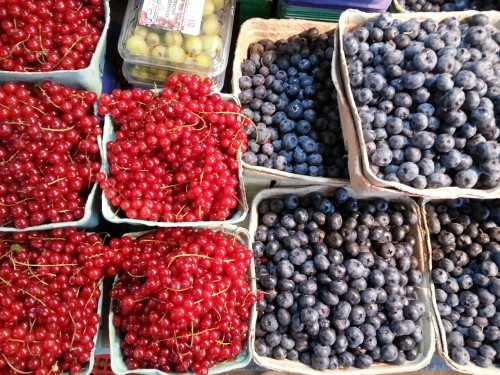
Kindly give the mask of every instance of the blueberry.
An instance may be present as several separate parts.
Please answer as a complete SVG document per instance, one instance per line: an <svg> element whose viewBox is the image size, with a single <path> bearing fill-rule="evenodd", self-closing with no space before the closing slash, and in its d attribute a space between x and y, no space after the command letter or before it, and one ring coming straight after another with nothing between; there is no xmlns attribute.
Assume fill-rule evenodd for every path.
<svg viewBox="0 0 500 375"><path fill-rule="evenodd" d="M473 169L466 169L458 172L455 177L455 183L456 183L458 187L465 188L473 188L477 183L479 178L479 174Z"/></svg>
<svg viewBox="0 0 500 375"><path fill-rule="evenodd" d="M414 68L421 72L428 72L434 69L437 64L438 60L436 53L432 50L428 48L424 48L421 52L416 53L413 57L412 62Z"/></svg>

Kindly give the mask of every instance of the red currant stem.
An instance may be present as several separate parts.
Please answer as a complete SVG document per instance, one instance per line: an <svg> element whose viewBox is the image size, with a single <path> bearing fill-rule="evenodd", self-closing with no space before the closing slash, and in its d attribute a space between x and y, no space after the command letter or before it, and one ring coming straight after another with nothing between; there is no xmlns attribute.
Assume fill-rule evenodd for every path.
<svg viewBox="0 0 500 375"><path fill-rule="evenodd" d="M21 265L29 267L56 267L71 266L75 266L79 265L77 263L59 264L33 264L14 261L16 265Z"/></svg>
<svg viewBox="0 0 500 375"><path fill-rule="evenodd" d="M62 60L64 60L66 56L67 56L80 40L84 38L84 36L79 36L77 40L73 43L63 56L58 61L55 65L54 63L54 69L60 64Z"/></svg>
<svg viewBox="0 0 500 375"><path fill-rule="evenodd" d="M223 346L226 346L232 344L230 343L226 343L222 341L224 340L216 340L215 342Z"/></svg>
<svg viewBox="0 0 500 375"><path fill-rule="evenodd" d="M213 297L223 293L230 289L230 285L228 286L224 289L213 294L212 295Z"/></svg>
<svg viewBox="0 0 500 375"><path fill-rule="evenodd" d="M20 45L24 44L25 42L29 40L30 36L27 37L27 38L17 43L11 48L9 56L4 57L0 59L0 61L5 60L7 58L13 57L12 56L12 50Z"/></svg>
<svg viewBox="0 0 500 375"><path fill-rule="evenodd" d="M34 326L36 322L36 318L35 317L32 321L31 318L29 322L30 324L30 332L29 330L30 334L33 330Z"/></svg>
<svg viewBox="0 0 500 375"><path fill-rule="evenodd" d="M234 196L234 197L240 205L241 206L243 206L243 204L241 200L239 199L237 195Z"/></svg>
<svg viewBox="0 0 500 375"><path fill-rule="evenodd" d="M140 278L147 277L147 275L134 275L127 271L127 274L132 277L136 278Z"/></svg>
<svg viewBox="0 0 500 375"><path fill-rule="evenodd" d="M1 160L0 165L6 164L13 160L17 155L20 151L21 150L17 150L8 160L2 161Z"/></svg>
<svg viewBox="0 0 500 375"><path fill-rule="evenodd" d="M184 182L180 184L164 185L161 187L162 190L169 189L176 186L180 186L188 183L186 182Z"/></svg>
<svg viewBox="0 0 500 375"><path fill-rule="evenodd" d="M27 343L23 340L11 338L6 339L9 341L21 343Z"/></svg>
<svg viewBox="0 0 500 375"><path fill-rule="evenodd" d="M103 235L105 236L102 238L102 244L107 238L111 238L111 234L108 232L101 232L97 234L100 236ZM115 250L114 248L113 250Z"/></svg>
<svg viewBox="0 0 500 375"><path fill-rule="evenodd" d="M211 308L217 313L219 321L221 320L221 315L219 311L214 307Z"/></svg>
<svg viewBox="0 0 500 375"><path fill-rule="evenodd" d="M171 337L163 339L158 340L157 342L161 342L165 341L174 340L196 336L202 334L206 332L212 331L218 329L216 328L209 328L202 331L197 332L193 332L189 334L180 336L176 336L176 334L174 331L174 337Z"/></svg>
<svg viewBox="0 0 500 375"><path fill-rule="evenodd" d="M58 367L57 361L56 361L51 368L50 372L47 374L49 375L53 372L56 373L59 369L59 365Z"/></svg>
<svg viewBox="0 0 500 375"><path fill-rule="evenodd" d="M194 324L192 320L191 322L191 341L189 347L190 348L192 348L194 339Z"/></svg>
<svg viewBox="0 0 500 375"><path fill-rule="evenodd" d="M42 284L45 285L49 285L49 284L41 279L40 280L40 275L36 274L32 272L31 273L30 278L34 277L35 278ZM53 274L49 273L51 274L46 274L43 276L50 276L57 277L57 275L55 274Z"/></svg>
<svg viewBox="0 0 500 375"><path fill-rule="evenodd" d="M71 311L68 312L71 321L74 327L73 333L70 345L71 350L73 347L74 340L76 333L76 325L73 317L71 313Z"/></svg>
<svg viewBox="0 0 500 375"><path fill-rule="evenodd" d="M42 110L39 108L35 106L31 106L30 104L31 108L34 108L32 109L36 110L42 114L45 115L46 113ZM21 101L23 100L19 101L24 104L30 105L29 104L25 101Z"/></svg>
<svg viewBox="0 0 500 375"><path fill-rule="evenodd" d="M197 117L203 124L203 126L199 129L195 129L197 130L201 130L205 128L207 124L204 118L200 115L199 114L192 111L187 111ZM194 125L196 125L195 123Z"/></svg>
<svg viewBox="0 0 500 375"><path fill-rule="evenodd" d="M21 374L31 374L34 372L32 371L28 371L30 372L23 371L18 369L11 363L6 355L2 353L2 356L9 367L15 372Z"/></svg>
<svg viewBox="0 0 500 375"><path fill-rule="evenodd" d="M248 297L248 296L253 295L254 295L257 297L256 293L255 295L254 293L255 292L250 291L245 297L242 303L243 307L244 306Z"/></svg>
<svg viewBox="0 0 500 375"><path fill-rule="evenodd" d="M96 290L97 285L101 283L103 281L103 277L102 277L98 280L99 281L94 283L94 288L91 295L89 297L85 305L85 307L86 309L88 305L94 296L95 293L97 289Z"/></svg>
<svg viewBox="0 0 500 375"><path fill-rule="evenodd" d="M47 185L51 185L61 181L66 180L66 177L62 177L60 178L59 178L51 182L47 183Z"/></svg>
<svg viewBox="0 0 500 375"><path fill-rule="evenodd" d="M45 96L49 102L51 104L55 107L59 109L60 109L60 106L53 102L52 99L47 93L41 86L42 85L38 85L38 87L40 90ZM57 66L56 64L55 66Z"/></svg>
<svg viewBox="0 0 500 375"><path fill-rule="evenodd" d="M14 287L16 288L23 293L26 294L38 302L45 306L46 306L44 302L33 295L25 290L14 285L13 285L9 282L1 277L0 276L0 281L6 285L10 287Z"/></svg>
<svg viewBox="0 0 500 375"><path fill-rule="evenodd" d="M74 129L74 126L71 126L71 127L63 129L59 129L45 128L42 127L41 130L45 131L60 132L64 132Z"/></svg>
<svg viewBox="0 0 500 375"><path fill-rule="evenodd" d="M164 288L167 290L177 292L181 292L192 289L193 287L194 286L190 286L190 287L182 289L175 289L167 287Z"/></svg>
<svg viewBox="0 0 500 375"><path fill-rule="evenodd" d="M42 35L41 32L41 25L39 22L38 26L39 32L39 40L41 48L42 56L45 56L47 53L48 52L44 49L42 41L43 41Z"/></svg>
<svg viewBox="0 0 500 375"><path fill-rule="evenodd" d="M185 253L183 254L178 254L171 258L167 266L167 268L169 268L172 262L178 258L185 257L197 257L207 259L214 259L209 256L200 254L195 254Z"/></svg>
<svg viewBox="0 0 500 375"><path fill-rule="evenodd" d="M19 205L19 204L24 202L27 201L35 199L33 198L26 198L24 199L19 201L14 204L9 205L7 204L0 203L0 206L7 207L13 207Z"/></svg>
<svg viewBox="0 0 500 375"><path fill-rule="evenodd" d="M7 124L12 125L16 125L29 126L31 125L25 122L10 121L12 122L7 122Z"/></svg>
<svg viewBox="0 0 500 375"><path fill-rule="evenodd" d="M155 240L143 239L139 239L138 243L145 242L157 243L164 244L172 244L174 245L178 243L174 241L169 241Z"/></svg>
<svg viewBox="0 0 500 375"><path fill-rule="evenodd" d="M175 216L176 218L177 220L178 218L178 217L183 209L186 207L187 203L187 201L180 209ZM186 212L187 213L183 215L182 218L188 213Z"/></svg>
<svg viewBox="0 0 500 375"><path fill-rule="evenodd" d="M201 143L207 138L211 135L212 124L209 124L209 130L208 132L204 138L200 140L200 144Z"/></svg>

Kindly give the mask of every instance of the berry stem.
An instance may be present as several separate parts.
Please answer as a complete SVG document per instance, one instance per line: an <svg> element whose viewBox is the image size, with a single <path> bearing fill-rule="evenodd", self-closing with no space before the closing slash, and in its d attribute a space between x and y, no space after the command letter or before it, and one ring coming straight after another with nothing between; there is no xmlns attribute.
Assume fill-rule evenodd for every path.
<svg viewBox="0 0 500 375"><path fill-rule="evenodd" d="M9 367L15 372L21 374L31 374L34 372L32 371L28 371L30 372L20 370L18 369L11 363L6 355L2 353L2 356Z"/></svg>
<svg viewBox="0 0 500 375"><path fill-rule="evenodd" d="M171 258L167 266L167 268L169 268L172 262L177 259L179 258L186 257L197 257L207 259L213 259L212 257L204 255L198 254L194 254L186 253L184 254L178 254Z"/></svg>

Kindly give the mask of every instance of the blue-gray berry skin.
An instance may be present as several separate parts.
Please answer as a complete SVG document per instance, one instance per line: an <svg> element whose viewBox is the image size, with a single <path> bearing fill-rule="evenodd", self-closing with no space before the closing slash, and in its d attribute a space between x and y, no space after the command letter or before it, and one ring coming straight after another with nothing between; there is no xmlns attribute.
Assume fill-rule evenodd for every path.
<svg viewBox="0 0 500 375"><path fill-rule="evenodd" d="M264 150L253 150L259 159L257 165L292 173L317 177L347 177L347 162L338 114L337 97L331 77L331 59L333 55L333 30L321 34L316 32L303 37L296 36L285 42L281 41L262 40L249 47L248 54L249 58L242 63L242 72L247 78L242 78L240 88L247 90L239 95L246 116L257 125L257 131L249 129L248 134L250 139L261 145L278 140L280 147L273 149L277 154L286 158L286 163L281 159L274 157L269 160L258 155ZM294 133L298 137L309 135L315 144L310 147L299 146L308 153L319 153L320 157L315 156L305 161L294 162L283 150L293 152L298 145L293 136L285 136L289 133ZM359 50L368 52L368 43L362 45L353 38L353 46L357 45ZM333 131L335 137L319 134L323 131ZM262 122L267 128L258 127ZM354 62L353 73L357 69ZM296 41L301 37L301 43Z"/></svg>
<svg viewBox="0 0 500 375"><path fill-rule="evenodd" d="M253 251L259 251L257 286L266 293L264 300L258 302L258 326L259 350L276 359L288 358L298 360L307 365L318 368L342 366L353 366L364 368L374 361L402 362L415 356L412 351L421 340L415 322L425 314L425 305L414 302L411 309L403 305L403 297L411 304L415 298L413 286L420 283L412 273L418 265L410 260L411 248L403 249L402 242L400 252L408 251L407 256L384 249L386 259L379 261L367 248L367 241L386 246L381 228L401 228L399 236L394 232L393 241L406 241L407 232L402 228L406 225L415 225L417 219L401 205L394 205L383 198L366 201L351 198L347 189L339 188L329 197L316 193L303 197L292 195L259 203L260 225ZM392 358L390 349L380 349L389 343L405 353L403 357ZM368 351L367 357L357 362L361 349ZM402 325L393 324L396 333L391 331L391 322L403 320ZM267 258L267 263L259 264L262 257ZM380 326L388 327L388 331L377 337L385 329ZM486 266L488 274L495 270ZM320 358L329 358L324 363Z"/></svg>

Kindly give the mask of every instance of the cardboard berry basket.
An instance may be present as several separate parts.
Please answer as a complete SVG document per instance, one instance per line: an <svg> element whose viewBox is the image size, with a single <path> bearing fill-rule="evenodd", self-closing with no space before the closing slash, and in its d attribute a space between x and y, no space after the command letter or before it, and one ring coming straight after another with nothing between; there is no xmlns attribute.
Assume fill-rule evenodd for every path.
<svg viewBox="0 0 500 375"><path fill-rule="evenodd" d="M238 187L239 193L238 200L239 204L235 213L233 216L223 221L208 221L186 222L174 222L152 221L126 218L123 214L118 212L116 208L112 207L104 192L102 192L102 212L103 216L107 221L118 224L123 223L134 225L141 225L159 227L170 227L215 226L223 224L235 224L244 221L248 212L248 206L243 179L243 174L241 164L241 153L237 154L238 166L238 176L239 182ZM103 139L101 151L102 155L103 170L107 173L109 170L109 165L107 157L106 143L115 139L114 124L110 115L106 115L104 120ZM239 103L238 98L233 95L218 93L224 100ZM157 89L152 91L160 92Z"/></svg>
<svg viewBox="0 0 500 375"><path fill-rule="evenodd" d="M416 211L420 221L410 230L416 239L413 253L418 259L419 263L418 267L423 276L422 284L415 290L419 298L426 306L426 312L420 319L420 323L425 334L422 342L418 344L419 354L415 360L407 361L404 365L396 366L376 362L367 369L353 368L318 371L298 361L284 360L277 360L273 358L259 356L254 349L255 335L252 335L252 357L260 365L269 369L307 375L331 375L341 373L361 375L366 374L399 373L417 371L423 368L429 364L435 351L435 323L430 291L430 255L424 241L423 229L424 223L419 207L413 199L399 194L384 194L376 193L358 194L352 188L338 180L329 186L267 189L257 194L251 206L249 231L252 244L259 222L258 206L264 200L284 197L290 194L294 194L300 197L316 192L326 195L330 194L338 187L345 187L348 191L350 196L361 200L382 197L391 202L402 203ZM256 326L256 320L251 326ZM254 318L257 319L257 313Z"/></svg>
<svg viewBox="0 0 500 375"><path fill-rule="evenodd" d="M496 363L491 368L484 368L471 363L467 365L460 365L451 358L451 354L448 349L446 333L442 320L438 311L436 297L435 286L431 279L430 283L431 301L434 310L437 338L436 343L437 353L451 369L459 372L477 375L494 375L500 373L500 364ZM432 271L432 246L426 218L426 204L431 201L431 200L424 198L419 201L420 210L424 219L424 226L425 246L428 248L431 255L430 267L430 271ZM432 200L432 202L437 203L442 202L442 200Z"/></svg>
<svg viewBox="0 0 500 375"><path fill-rule="evenodd" d="M114 374L119 375L133 374L150 375L171 375L156 369L142 369L130 370L124 361L120 346L120 337L113 323L113 316L114 318L113 308L111 307L109 315L109 334L110 352L111 368ZM208 372L210 374L217 374L244 368L249 364L252 358L251 353L251 338L254 328L256 311L254 303L250 314L248 335L242 352L238 355L233 360L214 365ZM250 238L247 230L243 228L232 225L221 225L218 227L204 227L217 231L221 231L228 235L233 236L241 243L250 248ZM252 293L256 293L255 269L253 258L252 258L248 273L250 280ZM125 235L135 239L154 230L131 233ZM195 375L191 371L184 374ZM110 304L113 305L113 299ZM119 278L116 276L115 281Z"/></svg>
<svg viewBox="0 0 500 375"><path fill-rule="evenodd" d="M97 205L97 195L98 183L94 182L90 191L86 199L84 210L84 215L78 220L69 222L49 223L43 224L41 225L28 227L24 229L21 229L10 226L0 226L0 232L21 232L43 230L50 230L56 228L70 227L73 226L82 229L91 229L97 227L99 223L99 217ZM102 137L98 135L97 139L100 150L101 160L101 171L102 169Z"/></svg>
<svg viewBox="0 0 500 375"><path fill-rule="evenodd" d="M341 16L336 36L336 50L339 55L335 57L337 60L335 64L340 73L340 77L337 77L337 83L344 88L338 92L339 110L341 114L341 123L345 139L349 140L349 158L351 162L349 170L352 185L357 191L374 190L395 190L408 195L437 199L444 198L464 197L490 199L500 197L500 186L488 190L459 188L455 186L440 188L417 189L402 183L391 182L380 179L371 171L365 144L363 139L360 119L356 107L349 80L347 63L343 50L343 34L377 17L378 14L366 13L351 9L344 12ZM462 12L420 13L397 13L392 15L396 19L404 21L414 18L421 21L431 18L439 22L447 18L454 17L462 20L480 12L471 11ZM488 15L491 22L498 26L500 22L500 12L481 12Z"/></svg>
<svg viewBox="0 0 500 375"><path fill-rule="evenodd" d="M239 80L242 75L240 66L241 62L248 58L248 47L253 43L263 39L269 39L274 41L296 35L311 28L317 28L321 33L335 29L338 23L295 19L269 19L253 18L244 22L241 27L236 44L235 55L232 68L232 93L237 96L241 91L239 87ZM247 163L242 162L245 174L250 179L255 178L260 181L275 181L276 186L304 186L316 184L329 184L335 179L324 177L314 177L286 172L260 166L253 166ZM345 179L345 183L348 184L349 180ZM260 187L268 187L268 185Z"/></svg>
<svg viewBox="0 0 500 375"><path fill-rule="evenodd" d="M18 72L4 71L0 70L0 83L21 81L33 84L48 80L69 86L94 92L100 96L102 89L102 79L105 57L107 34L110 23L110 11L109 0L103 0L104 10L104 27L100 38L94 52L89 66L83 69L73 70L67 70L44 72Z"/></svg>

